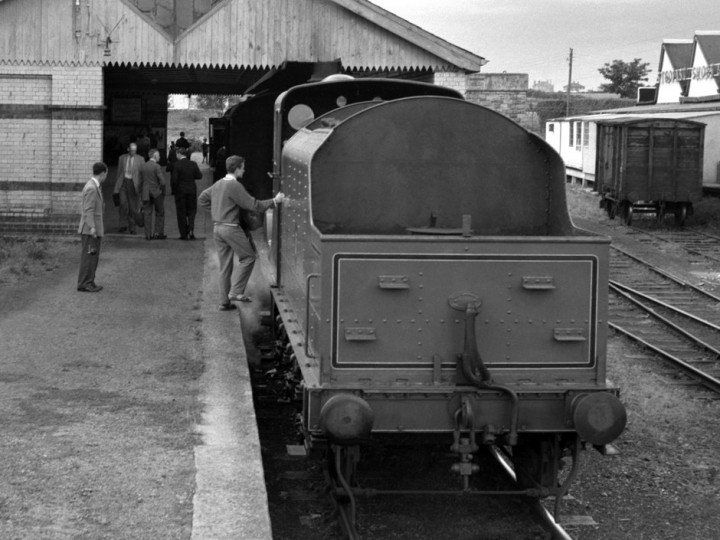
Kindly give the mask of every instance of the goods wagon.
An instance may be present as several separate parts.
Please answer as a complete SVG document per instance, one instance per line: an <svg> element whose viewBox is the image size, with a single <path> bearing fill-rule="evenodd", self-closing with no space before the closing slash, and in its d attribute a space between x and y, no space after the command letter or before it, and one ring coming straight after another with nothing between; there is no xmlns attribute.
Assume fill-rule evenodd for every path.
<svg viewBox="0 0 720 540"><path fill-rule="evenodd" d="M601 204L612 219L619 213L626 224L631 225L634 213L656 213L658 221L662 221L666 212L673 212L677 225L682 225L688 215L693 213L693 204L702 199L702 185L704 124L688 120L666 119L633 119L598 120L596 175L596 189L602 196Z"/></svg>

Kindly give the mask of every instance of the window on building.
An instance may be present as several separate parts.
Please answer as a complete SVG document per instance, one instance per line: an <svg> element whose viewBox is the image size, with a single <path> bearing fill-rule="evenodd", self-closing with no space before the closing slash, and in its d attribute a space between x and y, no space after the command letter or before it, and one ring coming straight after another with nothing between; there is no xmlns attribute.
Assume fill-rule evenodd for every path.
<svg viewBox="0 0 720 540"><path fill-rule="evenodd" d="M575 138L574 136L576 150L580 150L583 138L582 140L582 133L583 123L581 122L576 122L574 123L575 133Z"/></svg>
<svg viewBox="0 0 720 540"><path fill-rule="evenodd" d="M552 133L554 133L555 129L555 124L553 123L549 123L548 126L548 131Z"/></svg>
<svg viewBox="0 0 720 540"><path fill-rule="evenodd" d="M589 139L590 129L589 122L585 122L584 121L582 130L583 128L582 146L585 148L589 147Z"/></svg>
<svg viewBox="0 0 720 540"><path fill-rule="evenodd" d="M569 131L568 146L571 147L575 146L575 123L571 122L570 124L569 122Z"/></svg>

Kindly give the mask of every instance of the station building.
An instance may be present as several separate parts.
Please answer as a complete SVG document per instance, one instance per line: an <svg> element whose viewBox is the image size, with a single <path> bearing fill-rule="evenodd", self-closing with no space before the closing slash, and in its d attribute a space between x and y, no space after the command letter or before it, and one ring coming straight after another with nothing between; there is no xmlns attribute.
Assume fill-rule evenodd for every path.
<svg viewBox="0 0 720 540"><path fill-rule="evenodd" d="M468 75L480 72L487 60L446 41L364 0L0 0L0 146L4 155L0 163L0 231L74 232L79 214L79 192L87 180L94 162L104 160L111 165L133 134L146 130L163 152L171 134L167 134L167 103L169 94L241 94L289 62L318 63L338 62L344 72L358 77L371 76L396 77L435 83L468 92Z"/></svg>
<svg viewBox="0 0 720 540"><path fill-rule="evenodd" d="M703 152L703 184L705 191L720 192L720 31L697 31L692 39L668 39L663 41L660 48L657 83L653 86L639 89L636 106L595 112L587 115L549 120L545 127L546 140L561 154L566 164L566 171L570 178L582 183L591 183L595 180L597 129L598 122L632 118L649 119L693 120L705 124Z"/></svg>

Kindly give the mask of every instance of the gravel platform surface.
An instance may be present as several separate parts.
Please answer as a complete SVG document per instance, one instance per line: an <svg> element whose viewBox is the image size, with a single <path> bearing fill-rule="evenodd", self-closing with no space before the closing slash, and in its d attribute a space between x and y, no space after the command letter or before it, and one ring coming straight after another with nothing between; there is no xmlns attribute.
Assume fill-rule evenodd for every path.
<svg viewBox="0 0 720 540"><path fill-rule="evenodd" d="M0 538L36 539L49 538L186 538L190 536L195 470L194 460L195 424L199 421L198 380L204 370L200 352L199 299L204 255L202 242L185 243L179 250L175 241L146 242L138 237L104 238L96 283L105 287L100 293L76 292L79 243L70 250L55 272L0 291L0 453L4 457L0 473Z"/></svg>
<svg viewBox="0 0 720 540"><path fill-rule="evenodd" d="M598 525L568 527L576 540L638 540L711 539L720 538L720 420L720 397L678 376L673 368L656 360L620 336L611 332L608 347L608 376L621 390L621 399L628 409L628 423L625 433L614 443L620 455L604 457L592 450L582 454L580 473L570 493L572 497L563 503L563 514L590 516ZM614 244L716 294L720 291L720 269L710 264L690 264L681 249L671 245L661 249L636 241L624 226L600 215L591 219L574 219L575 225L612 237ZM596 196L573 189L573 196L587 198L594 207L598 204Z"/></svg>

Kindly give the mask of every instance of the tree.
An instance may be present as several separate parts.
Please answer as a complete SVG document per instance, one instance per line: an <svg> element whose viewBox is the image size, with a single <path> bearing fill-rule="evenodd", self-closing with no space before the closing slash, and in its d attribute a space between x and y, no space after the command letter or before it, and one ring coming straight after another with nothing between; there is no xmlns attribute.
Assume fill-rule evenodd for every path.
<svg viewBox="0 0 720 540"><path fill-rule="evenodd" d="M210 95L204 94L202 95L197 95L196 98L197 107L200 109L209 109L224 110L226 106L227 96L223 95Z"/></svg>
<svg viewBox="0 0 720 540"><path fill-rule="evenodd" d="M570 91L573 92L580 92L585 89L585 86L574 80L570 86ZM563 91L567 93L568 86L566 85L564 86L563 87Z"/></svg>
<svg viewBox="0 0 720 540"><path fill-rule="evenodd" d="M636 58L631 62L627 63L621 60L613 60L612 63L605 63L603 67L598 69L599 73L611 82L606 84L601 85L600 89L606 92L619 94L622 97L634 98L637 94L637 90L641 82L646 82L648 79L648 73L652 70L648 70L649 62L642 62L640 58Z"/></svg>

